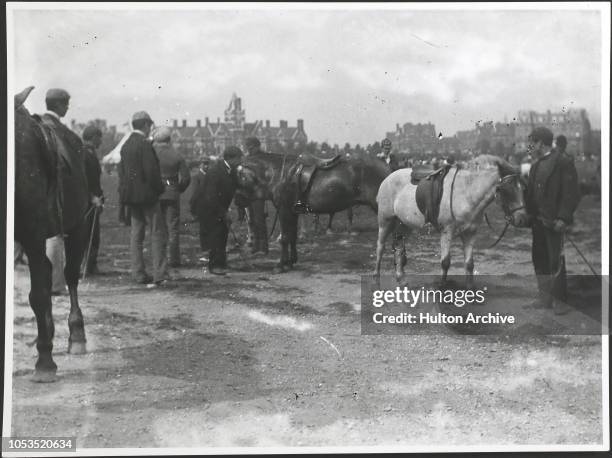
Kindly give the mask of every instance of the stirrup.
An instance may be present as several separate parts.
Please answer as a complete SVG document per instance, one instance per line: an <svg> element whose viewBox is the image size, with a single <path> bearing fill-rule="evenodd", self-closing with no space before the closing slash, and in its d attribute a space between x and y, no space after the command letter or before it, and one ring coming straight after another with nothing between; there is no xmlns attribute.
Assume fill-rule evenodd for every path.
<svg viewBox="0 0 612 458"><path fill-rule="evenodd" d="M294 205L292 210L296 213L301 214L311 213L312 211L311 207L306 203L301 201L302 200L298 200Z"/></svg>

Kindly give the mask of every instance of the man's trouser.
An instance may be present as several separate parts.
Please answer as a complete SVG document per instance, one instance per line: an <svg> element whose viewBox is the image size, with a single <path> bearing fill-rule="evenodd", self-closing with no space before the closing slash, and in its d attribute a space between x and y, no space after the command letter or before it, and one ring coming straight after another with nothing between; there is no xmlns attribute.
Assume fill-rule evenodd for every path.
<svg viewBox="0 0 612 458"><path fill-rule="evenodd" d="M168 242L169 254L168 256L170 267L178 267L181 263L179 238L180 226L180 207L179 200L160 200L161 211L168 230Z"/></svg>
<svg viewBox="0 0 612 458"><path fill-rule="evenodd" d="M148 224L151 236L153 267L153 282L163 281L167 273L167 261L166 257L167 235L167 229L161 211L159 202L156 203L148 205L130 205L131 217L131 234L130 243L131 265L131 272L132 278L136 281L142 281L147 277L143 255L143 247L145 235L145 229Z"/></svg>
<svg viewBox="0 0 612 458"><path fill-rule="evenodd" d="M208 242L209 254L209 268L227 268L226 246L228 237L228 228L224 217L212 217L215 219L207 220L204 228L206 233L206 238Z"/></svg>
<svg viewBox="0 0 612 458"><path fill-rule="evenodd" d="M260 251L267 255L268 251L268 239L265 208L265 200L259 199L252 202L248 208L249 222L253 237L252 254Z"/></svg>
<svg viewBox="0 0 612 458"><path fill-rule="evenodd" d="M53 237L46 240L46 254L52 265L52 280L51 291L55 293L60 293L64 291L66 286L64 273L65 263L65 252L63 239L60 235Z"/></svg>
<svg viewBox="0 0 612 458"><path fill-rule="evenodd" d="M532 226L532 260L537 278L542 305L551 306L554 298L564 303L567 301L567 285L564 253L563 249L564 241L564 234L555 232L551 229L546 227L537 219Z"/></svg>
<svg viewBox="0 0 612 458"><path fill-rule="evenodd" d="M88 275L96 272L97 268L97 259L100 242L100 221L99 223L101 209L91 209L87 217L87 245L83 254L83 259L87 258L89 244L91 239L91 246L89 249L89 256L87 259L86 271ZM93 238L92 235L92 227L93 229Z"/></svg>

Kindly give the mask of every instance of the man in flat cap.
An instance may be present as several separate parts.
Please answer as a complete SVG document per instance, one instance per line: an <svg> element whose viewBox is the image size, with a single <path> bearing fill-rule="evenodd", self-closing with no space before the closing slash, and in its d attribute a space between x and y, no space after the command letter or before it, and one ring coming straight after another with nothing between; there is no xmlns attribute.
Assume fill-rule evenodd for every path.
<svg viewBox="0 0 612 458"><path fill-rule="evenodd" d="M63 227L74 227L82 220L89 206L90 196L87 191L88 184L82 150L82 143L80 137L60 121L68 112L70 96L68 92L62 89L55 88L47 91L45 100L47 110L41 117L43 123L53 130L58 141L58 148L61 158L59 171L62 181L60 196L70 196L70 205L62 205ZM52 294L61 294L65 290L64 267L65 262L63 237L59 235L47 240L47 256L52 264Z"/></svg>
<svg viewBox="0 0 612 458"><path fill-rule="evenodd" d="M171 136L172 132L169 127L163 126L156 131L153 137L154 143L153 145L159 159L162 179L166 189L160 197L160 208L168 229L169 263L171 267L179 267L181 262L179 240L180 210L180 195L186 190L190 183L191 177L185 161L177 151L171 146Z"/></svg>
<svg viewBox="0 0 612 458"><path fill-rule="evenodd" d="M88 275L99 273L97 265L97 259L100 241L100 227L99 220L104 201L104 195L100 184L101 168L96 152L102 142L102 132L96 125L89 125L84 130L82 134L83 144L83 156L85 163L85 168L89 185L89 189L91 194L90 207L87 214L87 226L88 242L91 246L86 250L84 255L86 260L85 271Z"/></svg>
<svg viewBox="0 0 612 458"><path fill-rule="evenodd" d="M249 228L249 235L252 240L251 254L255 254L261 251L265 256L269 252L267 228L265 205L266 203L265 199L256 199L249 204L246 208L247 221ZM260 141L255 137L248 137L245 141L245 145L248 152L248 159L256 161L258 157L267 154L262 151Z"/></svg>
<svg viewBox="0 0 612 458"><path fill-rule="evenodd" d="M395 155L391 152L392 148L392 142L388 138L384 138L381 143L382 151L385 161L388 165L392 173L400 168L399 163Z"/></svg>
<svg viewBox="0 0 612 458"><path fill-rule="evenodd" d="M223 154L223 158L212 163L207 172L203 187L197 190L201 195L193 197L199 208L195 208L207 238L205 245L209 248L209 272L218 275L225 275L227 267L226 247L230 222L228 214L228 210L235 193L237 185L236 169L242 160L243 152L237 147L231 146L226 148Z"/></svg>
<svg viewBox="0 0 612 458"><path fill-rule="evenodd" d="M164 191L158 158L152 145L147 139L151 131L153 122L148 113L141 111L134 114L132 118L132 124L133 130L121 149L121 160L119 165L120 189L120 201L129 206L131 217L131 234L130 243L131 271L132 279L138 283L146 284L150 287L159 286L166 280L167 274L166 246L167 242L167 229L161 213L159 198ZM149 226L151 237L153 261L153 278L146 273L143 255L143 247L146 226Z"/></svg>
<svg viewBox="0 0 612 458"><path fill-rule="evenodd" d="M545 127L539 127L534 129L528 137L528 148L535 160L529 173L526 203L532 226L532 260L538 282L539 300L534 303L535 308L552 308L555 314L568 313L566 276L564 250L564 234L573 221L573 214L579 202L579 195L576 169L572 157L558 150L552 148L553 133Z"/></svg>

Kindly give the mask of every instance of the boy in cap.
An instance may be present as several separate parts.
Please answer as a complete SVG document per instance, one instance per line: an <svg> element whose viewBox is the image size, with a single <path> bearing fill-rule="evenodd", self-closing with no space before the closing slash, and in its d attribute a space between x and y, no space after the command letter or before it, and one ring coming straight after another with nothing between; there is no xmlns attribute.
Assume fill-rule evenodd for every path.
<svg viewBox="0 0 612 458"><path fill-rule="evenodd" d="M243 154L241 150L233 145L225 149L222 160L218 160L209 167L203 187L199 191L200 195L194 199L197 203L196 213L199 217L202 230L206 234L203 246L210 248L209 259L209 272L218 275L225 275L227 267L226 247L230 223L228 214L228 210L234 195L237 185L236 170L242 159Z"/></svg>
<svg viewBox="0 0 612 458"><path fill-rule="evenodd" d="M91 193L90 208L87 214L87 227L88 241L91 245L84 255L84 260L86 260L85 271L88 274L98 274L97 259L99 249L100 237L100 228L99 219L103 206L104 198L100 183L101 167L96 152L102 142L102 131L97 127L93 125L89 125L84 130L82 134L83 142L83 154L90 193Z"/></svg>
<svg viewBox="0 0 612 458"><path fill-rule="evenodd" d="M384 138L381 143L382 150L384 157L385 162L387 163L392 173L400 168L399 163L395 155L396 154L391 153L392 147L392 142L388 138Z"/></svg>
<svg viewBox="0 0 612 458"><path fill-rule="evenodd" d="M555 314L563 314L568 312L566 275L564 251L564 234L573 221L573 214L579 202L579 195L576 169L572 157L552 148L553 134L548 128L538 127L532 131L528 138L529 143L528 148L535 160L529 173L526 201L527 210L531 218L532 228L532 259L538 283L539 293L539 300L534 303L535 308L553 308Z"/></svg>
<svg viewBox="0 0 612 458"><path fill-rule="evenodd" d="M179 240L180 210L180 195L186 190L190 183L191 177L185 161L177 151L171 145L171 136L172 132L169 127L163 126L155 132L153 137L154 145L153 145L159 159L162 179L166 189L160 197L160 206L163 217L168 229L169 263L171 267L179 267L181 262Z"/></svg>
<svg viewBox="0 0 612 458"><path fill-rule="evenodd" d="M132 118L133 131L121 149L121 160L119 165L120 187L120 202L129 206L131 217L131 236L130 240L131 274L134 281L153 287L160 285L166 280L167 274L166 248L167 240L167 230L160 208L159 197L164 191L158 158L152 145L147 139L151 131L153 122L147 112L141 111L134 114ZM146 273L143 255L143 247L146 226L149 226L151 235L153 260L153 278Z"/></svg>

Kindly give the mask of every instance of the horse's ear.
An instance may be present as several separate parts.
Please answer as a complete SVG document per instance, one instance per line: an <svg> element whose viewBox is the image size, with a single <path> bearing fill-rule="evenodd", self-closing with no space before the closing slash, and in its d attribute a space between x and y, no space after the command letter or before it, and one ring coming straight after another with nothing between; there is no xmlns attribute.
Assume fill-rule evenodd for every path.
<svg viewBox="0 0 612 458"><path fill-rule="evenodd" d="M31 86L26 88L21 92L20 93L15 95L14 98L15 109L21 107L29 95L30 93L34 88L34 86Z"/></svg>

